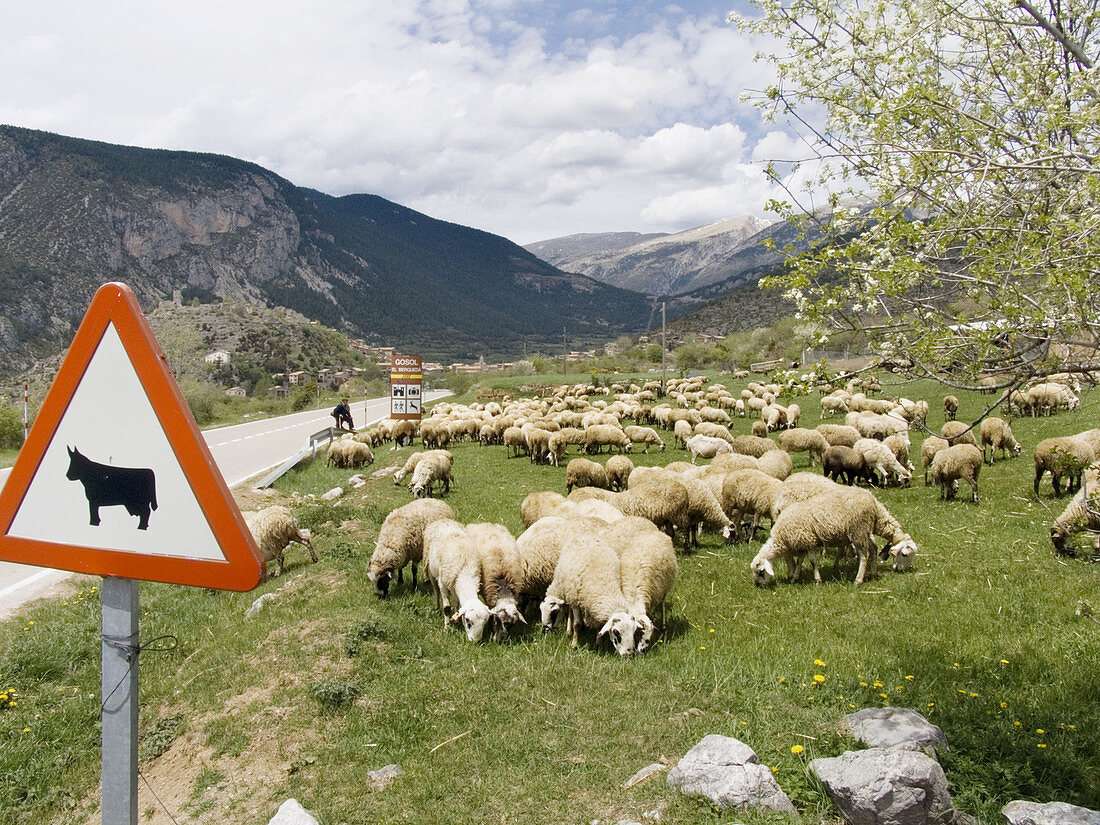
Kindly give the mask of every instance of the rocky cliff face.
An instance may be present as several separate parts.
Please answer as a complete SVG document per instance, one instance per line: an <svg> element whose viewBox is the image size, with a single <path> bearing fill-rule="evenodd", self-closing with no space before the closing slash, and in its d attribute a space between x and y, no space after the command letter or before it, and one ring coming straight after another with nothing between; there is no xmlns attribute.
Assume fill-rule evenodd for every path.
<svg viewBox="0 0 1100 825"><path fill-rule="evenodd" d="M759 247L758 235L772 224L748 215L668 235L630 237L632 233L611 233L607 235L579 235L539 242L525 247L564 270L583 274L607 284L655 295L679 295L737 277L748 270L767 265L765 250ZM779 257L773 254L770 266L778 263Z"/></svg>
<svg viewBox="0 0 1100 825"><path fill-rule="evenodd" d="M330 197L301 189L257 165L218 156L123 147L0 126L0 352L13 372L66 346L98 285L114 279L128 283L146 307L181 291L185 300L239 299L286 306L347 333L440 357L476 355L518 340L558 340L565 326L574 334L614 336L646 316L643 298L555 269L505 239L435 220L373 196Z"/></svg>

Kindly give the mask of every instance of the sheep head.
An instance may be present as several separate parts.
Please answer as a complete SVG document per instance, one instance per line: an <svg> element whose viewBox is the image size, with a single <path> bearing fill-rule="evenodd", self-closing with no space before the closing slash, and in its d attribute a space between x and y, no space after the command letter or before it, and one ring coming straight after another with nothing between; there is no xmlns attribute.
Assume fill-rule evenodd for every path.
<svg viewBox="0 0 1100 825"><path fill-rule="evenodd" d="M635 632L635 648L638 653L643 653L647 650L653 639L656 633L656 627L652 620L645 614L636 616L637 628Z"/></svg>
<svg viewBox="0 0 1100 825"><path fill-rule="evenodd" d="M393 571L389 570L379 571L372 569L368 572L368 576L374 588L376 595L380 598L385 598L388 594L389 587L393 577Z"/></svg>
<svg viewBox="0 0 1100 825"><path fill-rule="evenodd" d="M608 637L617 653L622 657L632 656L635 652L635 634L638 627L637 621L625 612L615 612L598 632L596 638L598 643L602 637Z"/></svg>
<svg viewBox="0 0 1100 825"><path fill-rule="evenodd" d="M463 606L451 616L451 621L462 624L469 641L473 642L481 639L490 618L489 608L480 601L474 604Z"/></svg>
<svg viewBox="0 0 1100 825"><path fill-rule="evenodd" d="M917 551L917 546L914 540L906 533L900 540L891 545L888 549L889 555L893 557L893 571L901 573L905 572L910 569L914 557Z"/></svg>
<svg viewBox="0 0 1100 825"><path fill-rule="evenodd" d="M493 641L502 641L507 637L509 629L514 625L521 624L526 625L526 620L513 602L501 602L490 609L490 617L491 637Z"/></svg>
<svg viewBox="0 0 1100 825"><path fill-rule="evenodd" d="M754 584L758 586L766 586L771 584L775 579L775 572L769 556L771 549L771 540L770 537L750 564L750 569L753 575Z"/></svg>
<svg viewBox="0 0 1100 825"><path fill-rule="evenodd" d="M560 617L565 604L563 600L554 596L547 595L540 605L540 618L543 632L549 632L557 623Z"/></svg>

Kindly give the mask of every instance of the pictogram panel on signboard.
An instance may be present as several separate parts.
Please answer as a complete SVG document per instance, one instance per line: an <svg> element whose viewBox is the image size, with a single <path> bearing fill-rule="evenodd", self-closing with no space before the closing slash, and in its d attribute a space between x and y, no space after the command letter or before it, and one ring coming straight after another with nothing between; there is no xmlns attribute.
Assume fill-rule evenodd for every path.
<svg viewBox="0 0 1100 825"><path fill-rule="evenodd" d="M413 356L393 356L391 368L391 418L417 420L421 419L422 358Z"/></svg>
<svg viewBox="0 0 1100 825"><path fill-rule="evenodd" d="M131 291L124 284L105 284L95 295L0 496L0 559L99 575L246 591L256 586L264 568L258 549L210 454Z"/></svg>

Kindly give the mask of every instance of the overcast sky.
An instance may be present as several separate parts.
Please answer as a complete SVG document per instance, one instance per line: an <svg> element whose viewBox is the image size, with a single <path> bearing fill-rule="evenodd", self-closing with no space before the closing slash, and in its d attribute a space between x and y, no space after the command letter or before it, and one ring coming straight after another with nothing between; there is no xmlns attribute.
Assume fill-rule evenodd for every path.
<svg viewBox="0 0 1100 825"><path fill-rule="evenodd" d="M486 230L523 243L581 232L676 231L738 215L760 214L772 191L762 174L762 160L797 155L789 136L762 124L753 107L737 100L742 90L766 85L765 67L751 60L758 48L725 19L743 0L690 0L676 4L637 0L310 0L176 0L31 0L6 3L0 21L0 122L128 145L222 153L261 164L295 183L336 195L371 192L435 217Z"/></svg>

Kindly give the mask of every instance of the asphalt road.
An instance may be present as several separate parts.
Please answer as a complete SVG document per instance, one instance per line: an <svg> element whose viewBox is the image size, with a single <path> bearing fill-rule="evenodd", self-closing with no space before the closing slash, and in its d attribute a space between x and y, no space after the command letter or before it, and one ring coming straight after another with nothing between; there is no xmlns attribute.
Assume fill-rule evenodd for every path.
<svg viewBox="0 0 1100 825"><path fill-rule="evenodd" d="M305 445L311 435L334 424L328 407L203 432L212 455L227 484L232 488L275 468ZM51 593L61 581L70 576L70 572L0 561L0 619L9 615L26 602ZM351 403L355 426L361 428L389 415L389 397ZM448 391L434 391L425 394L425 401L429 402L446 395ZM10 468L0 469L0 486L6 481Z"/></svg>

